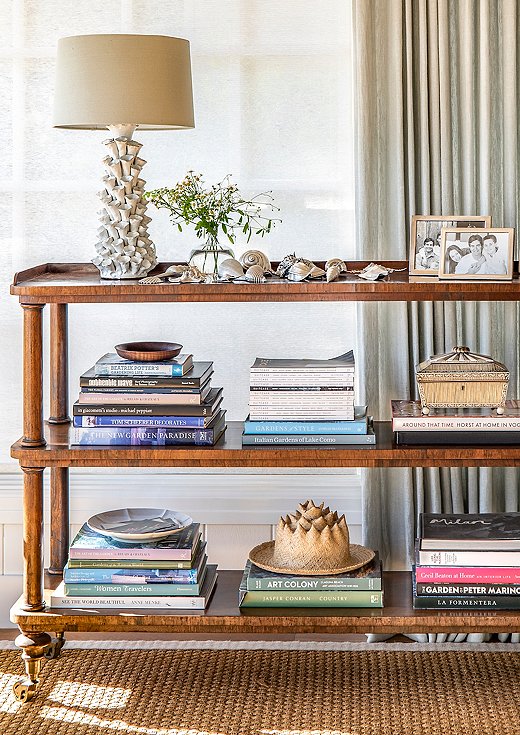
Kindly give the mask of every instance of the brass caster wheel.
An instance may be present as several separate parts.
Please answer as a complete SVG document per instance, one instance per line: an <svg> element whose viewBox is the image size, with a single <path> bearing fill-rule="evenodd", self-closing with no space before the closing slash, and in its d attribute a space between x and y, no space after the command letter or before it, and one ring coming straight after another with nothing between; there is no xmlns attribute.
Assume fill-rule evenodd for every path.
<svg viewBox="0 0 520 735"><path fill-rule="evenodd" d="M17 682L13 685L13 693L17 701L24 703L30 701L34 697L37 692L38 688L38 683L34 682L28 682L24 680Z"/></svg>
<svg viewBox="0 0 520 735"><path fill-rule="evenodd" d="M54 660L59 658L63 647L65 643L65 638L62 636L54 639L45 652L44 657L47 660Z"/></svg>

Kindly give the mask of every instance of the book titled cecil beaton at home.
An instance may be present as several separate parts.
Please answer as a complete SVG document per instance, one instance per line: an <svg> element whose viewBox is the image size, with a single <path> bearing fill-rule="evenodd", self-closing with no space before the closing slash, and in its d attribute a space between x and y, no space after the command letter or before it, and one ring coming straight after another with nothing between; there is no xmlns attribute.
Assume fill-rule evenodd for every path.
<svg viewBox="0 0 520 735"><path fill-rule="evenodd" d="M442 584L461 583L494 584L492 585L509 584L516 584L520 585L520 567L500 567L496 566L484 567L475 566L469 567L443 567L417 566L415 569L415 578L418 583Z"/></svg>
<svg viewBox="0 0 520 735"><path fill-rule="evenodd" d="M125 543L93 531L85 522L72 542L69 551L69 560L83 558L91 560L100 559L124 559L126 564L128 559L167 560L193 560L201 536L199 523L194 523L178 532L161 539L145 543Z"/></svg>
<svg viewBox="0 0 520 735"><path fill-rule="evenodd" d="M493 550L501 551L510 550L520 550L520 513L516 512L502 513L456 514L442 514L422 513L420 517L420 548L435 550L476 550L480 551Z"/></svg>
<svg viewBox="0 0 520 735"><path fill-rule="evenodd" d="M137 375L142 376L167 377L182 376L192 369L194 363L191 354L181 354L170 360L145 362L147 361L134 361L125 359L114 353L107 353L97 361L92 369L95 376L102 376Z"/></svg>
<svg viewBox="0 0 520 735"><path fill-rule="evenodd" d="M208 565L208 570L199 595L184 595L178 594L167 596L159 595L155 596L141 595L132 596L110 595L105 594L97 595L91 595L71 596L65 592L65 585L63 581L51 594L50 606L56 608L79 608L88 609L106 607L139 608L145 609L196 609L203 610L207 606L217 579L217 565Z"/></svg>

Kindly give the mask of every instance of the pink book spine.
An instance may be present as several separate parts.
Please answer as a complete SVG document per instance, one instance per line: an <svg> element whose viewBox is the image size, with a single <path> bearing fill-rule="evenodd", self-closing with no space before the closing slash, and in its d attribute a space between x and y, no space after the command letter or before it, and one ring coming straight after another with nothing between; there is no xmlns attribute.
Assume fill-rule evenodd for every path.
<svg viewBox="0 0 520 735"><path fill-rule="evenodd" d="M470 582L496 584L497 583L520 583L520 567L437 567L417 566L415 572L416 581L430 583Z"/></svg>

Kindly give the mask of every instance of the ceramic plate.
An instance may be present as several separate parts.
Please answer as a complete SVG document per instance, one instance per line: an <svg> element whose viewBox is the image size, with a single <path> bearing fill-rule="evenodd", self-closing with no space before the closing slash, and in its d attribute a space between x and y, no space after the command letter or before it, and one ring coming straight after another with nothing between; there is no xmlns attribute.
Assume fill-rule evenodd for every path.
<svg viewBox="0 0 520 735"><path fill-rule="evenodd" d="M97 514L87 521L88 526L93 530L103 535L130 542L140 541L147 542L163 538L179 531L193 523L192 518L186 514L177 511L154 508L130 508L109 511Z"/></svg>

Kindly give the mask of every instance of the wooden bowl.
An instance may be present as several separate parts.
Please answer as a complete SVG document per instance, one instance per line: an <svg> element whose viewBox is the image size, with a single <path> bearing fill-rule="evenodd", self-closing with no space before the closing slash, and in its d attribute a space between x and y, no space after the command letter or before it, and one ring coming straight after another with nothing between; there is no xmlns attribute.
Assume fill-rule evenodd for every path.
<svg viewBox="0 0 520 735"><path fill-rule="evenodd" d="M115 350L119 356L125 359L133 361L160 361L169 360L177 356L182 351L182 345L176 343L162 342L133 342L129 343L123 343L115 346Z"/></svg>

